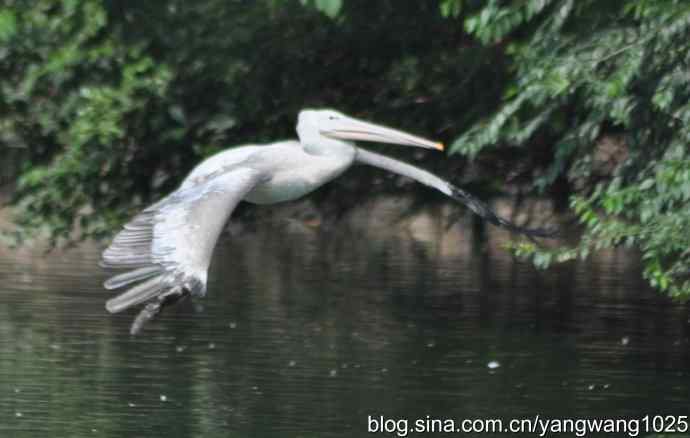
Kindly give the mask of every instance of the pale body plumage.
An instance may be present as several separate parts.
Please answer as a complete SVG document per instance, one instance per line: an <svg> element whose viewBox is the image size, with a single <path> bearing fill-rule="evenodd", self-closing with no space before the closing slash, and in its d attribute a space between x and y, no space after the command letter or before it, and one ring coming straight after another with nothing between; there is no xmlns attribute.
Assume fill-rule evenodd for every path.
<svg viewBox="0 0 690 438"><path fill-rule="evenodd" d="M149 302L134 322L131 331L136 332L165 305L187 294L203 296L206 290L207 271L216 242L225 223L237 204L242 200L258 204L270 204L298 199L342 174L356 162L371 165L412 178L464 203L475 212L493 223L530 235L548 235L542 230L529 230L514 225L498 217L483 204L468 194L430 173L405 163L355 147L349 140L388 142L430 148L443 148L438 144L398 131L360 121L331 110L305 110L300 113L297 129L300 141L286 141L264 145L249 145L218 153L199 164L185 179L177 190L146 209L126 225L104 252L102 264L106 267L128 269L126 273L113 276L104 285L108 290L135 284L129 290L108 301L106 308L113 313L136 305Z"/></svg>
<svg viewBox="0 0 690 438"><path fill-rule="evenodd" d="M260 183L245 196L244 200L257 204L270 204L298 199L340 175L353 164L356 150L354 146L345 147L335 156L330 154L320 155L307 153L298 141L284 141L265 145L249 145L222 152L210 157L197 166L184 181L181 187L190 186L219 169L227 169L237 165L248 166L267 173L271 175L270 179Z"/></svg>

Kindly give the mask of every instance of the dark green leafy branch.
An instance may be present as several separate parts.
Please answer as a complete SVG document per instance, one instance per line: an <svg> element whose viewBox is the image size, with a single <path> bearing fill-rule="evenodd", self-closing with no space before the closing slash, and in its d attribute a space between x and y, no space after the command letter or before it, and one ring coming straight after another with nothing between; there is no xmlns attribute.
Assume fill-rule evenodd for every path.
<svg viewBox="0 0 690 438"><path fill-rule="evenodd" d="M587 257L592 251L623 245L640 249L645 266L644 274L652 285L675 296L690 296L690 74L690 3L683 1L652 2L643 0L614 2L559 0L531 0L516 2L487 2L483 9L465 20L465 28L487 46L502 45L511 58L512 78L505 86L503 103L494 114L471 127L454 142L452 151L474 157L490 148L510 146L521 148L528 155L540 141L553 144L553 161L532 179L535 189L546 190L560 178L566 178L573 194L570 204L585 233L574 247L547 251L530 244L515 245L516 254L530 257L538 266L547 267L551 262Z"/></svg>

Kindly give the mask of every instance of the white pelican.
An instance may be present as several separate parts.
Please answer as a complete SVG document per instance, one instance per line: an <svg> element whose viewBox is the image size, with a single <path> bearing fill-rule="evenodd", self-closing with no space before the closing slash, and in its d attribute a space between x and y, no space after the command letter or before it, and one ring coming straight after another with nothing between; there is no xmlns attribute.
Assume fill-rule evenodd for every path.
<svg viewBox="0 0 690 438"><path fill-rule="evenodd" d="M552 230L523 228L497 216L482 202L446 181L420 168L355 146L353 140L396 144L443 150L443 145L401 131L355 119L333 110L302 110L298 116L297 133L300 141L285 141L262 145L249 145L233 148L210 157L193 169L178 189L144 210L125 225L102 255L102 267L128 270L110 278L103 285L108 290L129 286L128 290L107 301L106 309L113 314L137 305L146 304L132 324L130 332L135 334L166 305L186 296L204 297L206 291L207 273L214 247L225 224L241 199L256 204L270 204L298 199L337 177L356 163L366 164L405 176L431 187L464 204L477 214L494 224L528 236L549 237L555 234Z"/></svg>

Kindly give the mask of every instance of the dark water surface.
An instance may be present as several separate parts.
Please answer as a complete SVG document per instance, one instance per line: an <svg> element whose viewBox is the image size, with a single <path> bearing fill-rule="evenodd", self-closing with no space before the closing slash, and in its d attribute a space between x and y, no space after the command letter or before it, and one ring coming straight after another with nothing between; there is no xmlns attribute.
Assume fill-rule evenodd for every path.
<svg viewBox="0 0 690 438"><path fill-rule="evenodd" d="M127 335L133 314L109 316L102 307L109 294L100 288L105 275L98 267L99 245L85 244L76 249L44 255L41 250L0 250L0 437L329 437L396 436L366 434L368 415L398 419L443 418L598 417L637 417L649 414L688 414L690 403L690 327L688 308L655 294L639 279L639 264L632 254L609 252L586 263L577 263L542 272L514 260L500 248L507 235L492 230L485 246L477 243L458 226L446 231L439 209L396 225L365 208L336 227L311 227L295 220L263 222L253 226L233 225L234 236L225 238L215 255L207 298L171 309L136 338Z"/></svg>

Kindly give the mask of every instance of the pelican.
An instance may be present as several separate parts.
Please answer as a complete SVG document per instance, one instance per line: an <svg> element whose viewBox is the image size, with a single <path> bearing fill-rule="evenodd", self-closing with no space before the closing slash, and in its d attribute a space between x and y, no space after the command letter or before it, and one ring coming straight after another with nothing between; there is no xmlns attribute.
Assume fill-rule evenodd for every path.
<svg viewBox="0 0 690 438"><path fill-rule="evenodd" d="M103 253L101 264L104 268L126 270L104 282L105 289L112 290L126 287L130 288L106 302L106 309L113 314L135 306L144 305L129 330L134 335L164 307L186 296L202 297L206 294L207 273L214 248L224 225L241 200L256 204L271 204L298 199L339 176L354 164L370 165L410 178L431 187L460 202L491 223L528 236L551 237L554 231L546 229L530 229L519 226L497 216L484 203L452 184L418 167L355 146L353 141L389 143L443 151L443 144L412 135L398 130L360 120L331 109L305 109L300 112L296 129L299 141L290 140L263 145L246 145L221 152L208 158L193 169L176 190L142 211L126 224Z"/></svg>

